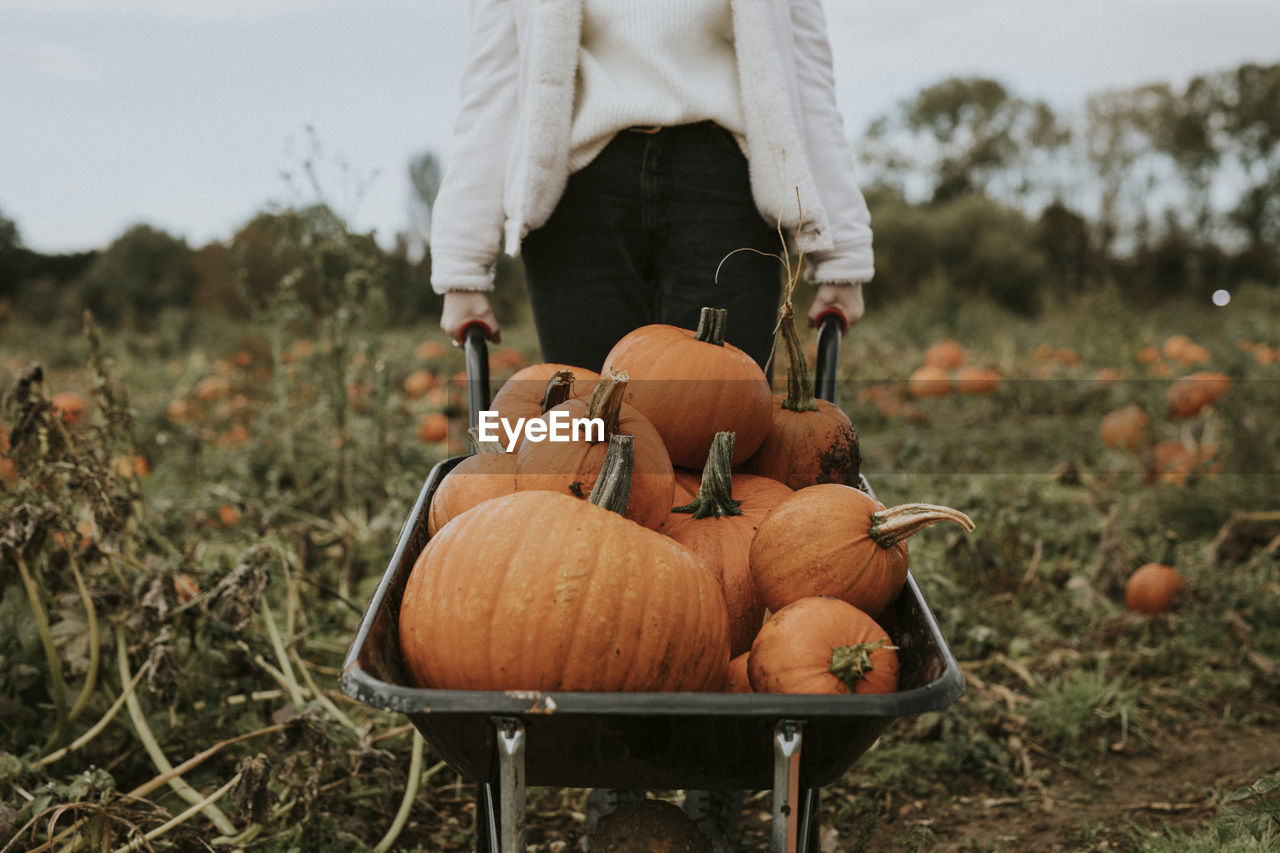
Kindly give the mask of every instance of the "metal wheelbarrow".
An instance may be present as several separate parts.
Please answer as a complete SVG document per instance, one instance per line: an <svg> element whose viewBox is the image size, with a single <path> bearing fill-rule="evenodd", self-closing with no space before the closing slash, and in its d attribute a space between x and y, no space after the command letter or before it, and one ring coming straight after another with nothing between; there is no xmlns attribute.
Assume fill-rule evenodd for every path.
<svg viewBox="0 0 1280 853"><path fill-rule="evenodd" d="M772 853L817 853L820 788L839 779L897 718L946 708L964 692L964 678L914 578L910 576L885 625L898 649L900 671L899 691L881 695L792 695L768 694L524 692L436 690L414 687L405 674L398 644L399 605L411 568L427 540L426 513L439 482L464 457L456 456L435 465L426 479L384 574L366 610L343 667L340 683L345 694L372 707L405 714L447 764L477 788L477 853L523 853L525 846L525 785L641 789L772 790ZM471 417L488 406L490 384L484 331L473 326L464 337ZM830 314L820 323L815 392L833 403L843 318Z"/></svg>

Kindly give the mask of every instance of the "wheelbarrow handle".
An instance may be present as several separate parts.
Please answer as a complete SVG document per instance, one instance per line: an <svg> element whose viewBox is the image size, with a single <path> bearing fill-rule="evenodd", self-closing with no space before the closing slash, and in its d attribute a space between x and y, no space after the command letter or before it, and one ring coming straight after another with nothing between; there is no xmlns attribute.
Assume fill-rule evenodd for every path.
<svg viewBox="0 0 1280 853"><path fill-rule="evenodd" d="M843 334L848 330L849 322L842 312L835 308L824 311L816 320L815 324L818 329L814 389L815 396L829 402L836 403L838 366L841 340Z"/></svg>
<svg viewBox="0 0 1280 853"><path fill-rule="evenodd" d="M474 428L478 426L479 412L487 409L490 402L490 381L487 339L491 332L485 323L475 321L466 325L460 334L463 341L470 427Z"/></svg>

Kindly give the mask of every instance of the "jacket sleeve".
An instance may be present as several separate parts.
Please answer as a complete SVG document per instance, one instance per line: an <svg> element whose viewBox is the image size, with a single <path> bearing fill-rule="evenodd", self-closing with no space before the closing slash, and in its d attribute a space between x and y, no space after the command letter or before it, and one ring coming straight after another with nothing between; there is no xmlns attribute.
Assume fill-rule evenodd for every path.
<svg viewBox="0 0 1280 853"><path fill-rule="evenodd" d="M807 258L808 277L816 283L850 283L870 280L874 273L870 215L855 174L853 154L836 103L831 50L820 0L790 0L795 45L797 78L802 114L798 118L803 124L811 166L833 232L834 250L810 253Z"/></svg>
<svg viewBox="0 0 1280 853"><path fill-rule="evenodd" d="M453 290L489 291L493 289L493 268L503 237L505 176L518 108L518 47L515 20L510 0L471 0L469 56L462 76L460 109L454 130L451 152L432 213L430 237L432 289L441 294Z"/></svg>

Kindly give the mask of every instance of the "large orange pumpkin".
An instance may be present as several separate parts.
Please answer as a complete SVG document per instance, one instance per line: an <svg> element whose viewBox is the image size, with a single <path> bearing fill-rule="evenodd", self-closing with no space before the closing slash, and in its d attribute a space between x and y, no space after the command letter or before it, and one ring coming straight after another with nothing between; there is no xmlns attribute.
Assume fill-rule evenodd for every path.
<svg viewBox="0 0 1280 853"><path fill-rule="evenodd" d="M774 395L771 427L761 445L742 467L744 472L777 480L794 489L821 483L843 483L851 486L858 482L861 460L858 437L848 416L835 404L815 397L804 354L795 327L793 310L786 304L780 324L781 335L788 358L787 393Z"/></svg>
<svg viewBox="0 0 1280 853"><path fill-rule="evenodd" d="M750 569L765 607L774 612L803 597L820 596L837 597L873 615L881 614L897 596L906 580L908 565L907 537L943 519L957 522L967 531L974 529L970 518L957 510L918 502L888 508L857 488L836 484L821 484L800 489L774 507L761 522L750 550Z"/></svg>
<svg viewBox="0 0 1280 853"><path fill-rule="evenodd" d="M624 336L607 355L603 369L623 369L631 377L627 400L652 422L666 445L674 465L699 469L704 463L715 433L728 430L736 434L734 465L740 464L753 454L762 443L772 424L772 390L762 370L749 355L725 340L727 312L723 309L704 308L696 331L665 324L646 325Z"/></svg>
<svg viewBox="0 0 1280 853"><path fill-rule="evenodd" d="M459 515L431 538L415 562L401 601L398 632L407 672L416 685L439 689L561 691L698 691L723 689L729 657L727 618L722 594L714 577L687 548L589 501L539 489L496 498ZM592 499L612 507L625 500L624 475L617 470L615 452ZM619 435L613 443L626 444L634 440Z"/></svg>
<svg viewBox="0 0 1280 853"><path fill-rule="evenodd" d="M764 617L764 607L757 593L749 565L751 543L759 523L774 505L794 493L790 487L771 479L747 474L732 475L730 462L734 440L733 433L718 433L713 442L697 494L688 504L675 508L663 529L666 534L698 555L721 581L729 617L731 655L748 651Z"/></svg>
<svg viewBox="0 0 1280 853"><path fill-rule="evenodd" d="M897 690L899 668L896 651L884 629L863 611L841 600L822 597L811 597L798 600L772 615L761 629L751 649L747 663L749 681L753 692L791 693L795 694L890 693Z"/></svg>
<svg viewBox="0 0 1280 853"><path fill-rule="evenodd" d="M604 424L603 440L589 440L582 436L572 441L522 441L516 451L516 490L550 490L584 499L591 490L604 461L610 438L617 433L635 436L634 460L635 469L625 516L644 526L656 529L665 521L672 506L674 474L670 458L657 430L639 411L622 401L629 387L626 373L612 369L603 376L589 400L574 398L557 405L540 417L548 422L558 412L570 419L601 419Z"/></svg>

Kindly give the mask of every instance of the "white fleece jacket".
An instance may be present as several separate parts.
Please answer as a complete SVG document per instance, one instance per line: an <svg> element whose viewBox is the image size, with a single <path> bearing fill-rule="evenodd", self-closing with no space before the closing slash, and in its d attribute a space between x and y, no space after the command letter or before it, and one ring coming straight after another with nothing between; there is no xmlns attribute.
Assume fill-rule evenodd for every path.
<svg viewBox="0 0 1280 853"><path fill-rule="evenodd" d="M491 290L498 247L517 257L522 239L550 217L569 177L569 150L583 0L471 0L471 37L451 155L433 211L431 237L433 289L440 293L456 290ZM814 283L866 281L873 275L870 217L854 173L852 156L835 101L830 49L820 0L730 0L750 173L755 204L767 221L780 223L806 259L806 274Z"/></svg>

